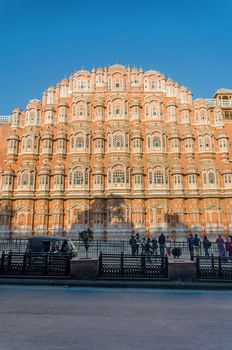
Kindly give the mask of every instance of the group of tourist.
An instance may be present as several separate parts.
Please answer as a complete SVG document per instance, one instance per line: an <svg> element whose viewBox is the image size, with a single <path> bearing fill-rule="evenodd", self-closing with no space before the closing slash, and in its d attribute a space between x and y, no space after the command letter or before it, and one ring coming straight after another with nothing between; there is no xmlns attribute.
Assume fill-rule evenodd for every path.
<svg viewBox="0 0 232 350"><path fill-rule="evenodd" d="M194 237L191 233L187 239L190 255L191 260L193 260L193 255L198 256L200 255L200 251L201 245L202 244L204 251L205 256L208 257L210 256L209 250L212 246L212 242L205 235L204 237L202 241L202 242L196 233ZM230 257L232 256L232 236L227 236L226 240L219 234L216 240L216 242L218 250L218 256L223 257L227 256Z"/></svg>
<svg viewBox="0 0 232 350"><path fill-rule="evenodd" d="M158 255L158 248L159 250L159 255L163 256L166 255L171 255L171 241L168 236L166 237L162 232L159 236L157 241L156 236L150 237L152 238L147 238L144 236L140 237L139 233L138 232L135 236L133 235L132 234L129 243L131 247L132 253L133 256L141 254L148 255L146 256L154 255Z"/></svg>
<svg viewBox="0 0 232 350"><path fill-rule="evenodd" d="M161 233L157 239L154 235L151 238L143 236L141 237L138 232L136 235L132 235L129 241L130 247L131 245L132 256L143 254L147 256L155 255L166 256L170 256L172 252L174 258L181 256L181 248L174 246L172 250L172 240L167 236L165 237L164 233ZM187 240L188 247L191 260L193 260L193 257L201 255L201 248L203 247L205 256L208 257L210 256L210 250L212 243L205 234L204 238L203 236L202 242L197 233L196 235L190 234ZM232 257L232 236L229 236L225 239L219 234L216 240L216 243L218 251L218 256L223 257Z"/></svg>

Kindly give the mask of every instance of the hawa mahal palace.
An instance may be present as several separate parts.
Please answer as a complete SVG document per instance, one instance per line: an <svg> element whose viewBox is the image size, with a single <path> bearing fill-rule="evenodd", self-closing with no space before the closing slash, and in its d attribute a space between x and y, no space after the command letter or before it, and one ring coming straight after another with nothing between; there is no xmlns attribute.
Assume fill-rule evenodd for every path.
<svg viewBox="0 0 232 350"><path fill-rule="evenodd" d="M0 237L24 237L33 234L78 236L79 232L87 228L92 229L96 238L127 238L133 233L152 235L165 231L177 239L183 239L189 231L206 234L213 240L219 232L226 235L232 232L232 90L218 89L212 99L192 98L191 91L154 70L145 71L141 68L137 69L116 64L109 67L77 71L68 79L64 79L44 92L41 100L35 99L29 101L24 112L19 108L14 109L11 116L1 117L0 128L1 147L0 152Z"/></svg>

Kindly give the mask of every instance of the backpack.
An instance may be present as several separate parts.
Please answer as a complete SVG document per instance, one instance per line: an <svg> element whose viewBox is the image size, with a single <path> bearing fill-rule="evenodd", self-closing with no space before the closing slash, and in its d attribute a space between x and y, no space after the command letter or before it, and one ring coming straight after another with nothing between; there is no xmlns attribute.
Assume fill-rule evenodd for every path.
<svg viewBox="0 0 232 350"><path fill-rule="evenodd" d="M198 237L195 237L194 240L194 244L195 246L199 246L200 240Z"/></svg>

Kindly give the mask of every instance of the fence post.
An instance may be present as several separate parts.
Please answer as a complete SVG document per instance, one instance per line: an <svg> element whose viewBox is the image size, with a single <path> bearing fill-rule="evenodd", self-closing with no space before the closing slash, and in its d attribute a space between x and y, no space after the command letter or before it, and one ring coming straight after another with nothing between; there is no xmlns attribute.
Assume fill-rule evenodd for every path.
<svg viewBox="0 0 232 350"><path fill-rule="evenodd" d="M145 256L143 253L141 256L141 260L142 274L143 277L146 277L146 263Z"/></svg>
<svg viewBox="0 0 232 350"><path fill-rule="evenodd" d="M214 256L212 253L211 263L213 274L214 272Z"/></svg>
<svg viewBox="0 0 232 350"><path fill-rule="evenodd" d="M25 275L26 269L26 254L24 254L23 261L22 274Z"/></svg>
<svg viewBox="0 0 232 350"><path fill-rule="evenodd" d="M124 277L124 254L122 251L121 254L120 265L121 277Z"/></svg>
<svg viewBox="0 0 232 350"><path fill-rule="evenodd" d="M165 276L164 277L168 278L168 256L165 256L165 269L164 273L165 271Z"/></svg>
<svg viewBox="0 0 232 350"><path fill-rule="evenodd" d="M219 277L221 280L222 276L222 269L221 262L221 258L219 255L218 259L219 267Z"/></svg>
<svg viewBox="0 0 232 350"><path fill-rule="evenodd" d="M0 269L2 274L4 271L4 266L5 254L3 250L1 257L1 264Z"/></svg>
<svg viewBox="0 0 232 350"><path fill-rule="evenodd" d="M71 260L71 256L68 252L67 257L67 271L66 275L69 276L70 272L70 264Z"/></svg>
<svg viewBox="0 0 232 350"><path fill-rule="evenodd" d="M8 257L8 266L11 266L12 255L12 251L10 250Z"/></svg>
<svg viewBox="0 0 232 350"><path fill-rule="evenodd" d="M200 278L200 263L199 256L197 256L196 259L196 266L197 278Z"/></svg>
<svg viewBox="0 0 232 350"><path fill-rule="evenodd" d="M99 257L98 273L98 277L100 277L102 272L102 259L103 259L102 255L102 251L101 250Z"/></svg>

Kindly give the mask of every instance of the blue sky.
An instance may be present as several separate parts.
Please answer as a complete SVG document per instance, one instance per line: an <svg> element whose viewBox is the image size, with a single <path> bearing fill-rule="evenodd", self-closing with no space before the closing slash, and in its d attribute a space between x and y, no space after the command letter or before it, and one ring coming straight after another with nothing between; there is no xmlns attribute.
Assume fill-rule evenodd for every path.
<svg viewBox="0 0 232 350"><path fill-rule="evenodd" d="M134 66L141 66L145 69L154 69L162 72L180 84L184 84L192 90L194 97L211 97L215 90L220 87L232 88L232 16L232 0L223 0L219 2L214 0L168 0L164 1L158 0L129 1L115 0L82 1L66 0L0 0L0 114L9 114L17 105L24 109L28 100L35 97L40 98L43 90L82 67L88 68L119 63Z"/></svg>

